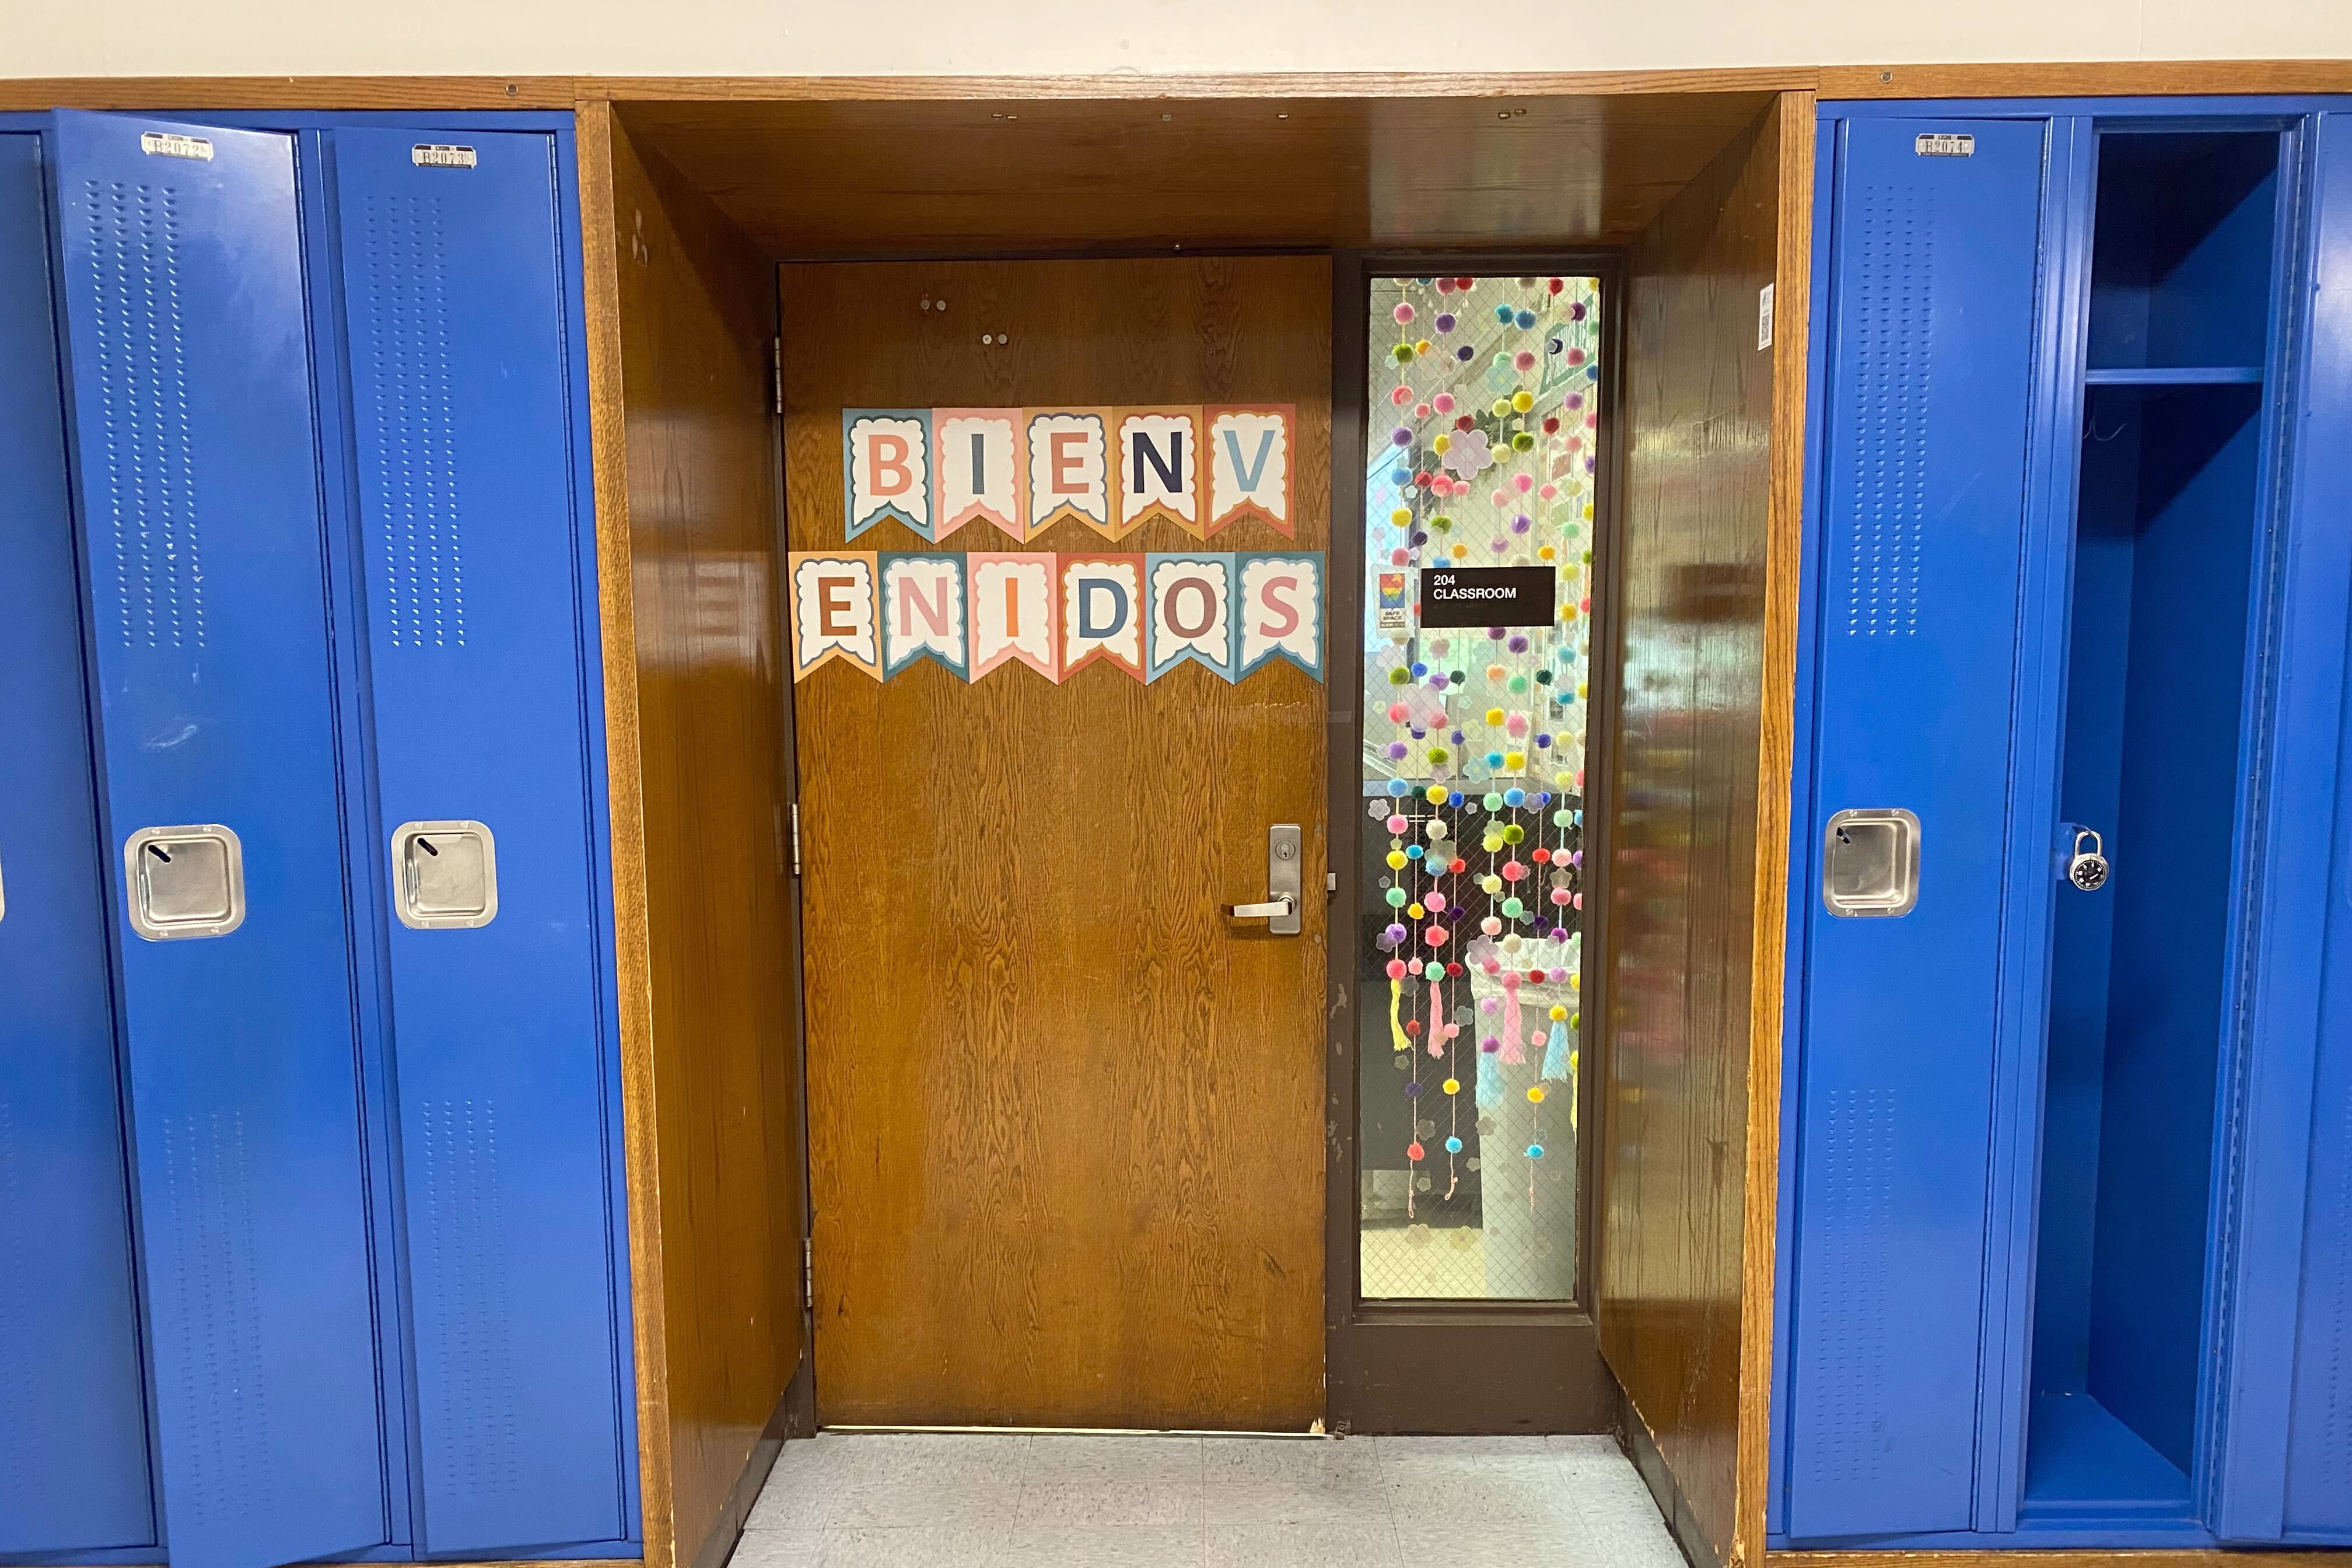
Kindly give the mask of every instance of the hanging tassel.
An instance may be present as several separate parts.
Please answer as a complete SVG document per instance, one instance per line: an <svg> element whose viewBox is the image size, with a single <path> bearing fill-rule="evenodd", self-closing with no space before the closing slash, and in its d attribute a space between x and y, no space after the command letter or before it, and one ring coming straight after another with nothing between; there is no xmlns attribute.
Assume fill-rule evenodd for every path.
<svg viewBox="0 0 2352 1568"><path fill-rule="evenodd" d="M1548 1081L1567 1081L1570 1073L1569 1036L1564 1022L1556 1019L1551 1025L1546 1047L1542 1076Z"/></svg>
<svg viewBox="0 0 2352 1568"><path fill-rule="evenodd" d="M1402 1001L1403 983L1400 977L1391 977L1389 1016L1393 1048L1398 1051L1410 1051L1412 1044L1410 1037L1402 1026L1400 1015Z"/></svg>
<svg viewBox="0 0 2352 1568"><path fill-rule="evenodd" d="M1500 1061L1503 1065L1522 1065L1525 1060L1519 996L1520 975L1515 972L1506 972L1501 978L1505 993Z"/></svg>
<svg viewBox="0 0 2352 1568"><path fill-rule="evenodd" d="M1505 1087L1497 1053L1482 1051L1478 1054L1475 1086L1476 1105L1482 1113L1490 1113L1501 1109L1505 1099Z"/></svg>
<svg viewBox="0 0 2352 1568"><path fill-rule="evenodd" d="M1429 1013L1427 1029L1427 1050L1432 1057L1442 1057L1444 1053L1444 1025L1440 984L1433 981L1429 986Z"/></svg>

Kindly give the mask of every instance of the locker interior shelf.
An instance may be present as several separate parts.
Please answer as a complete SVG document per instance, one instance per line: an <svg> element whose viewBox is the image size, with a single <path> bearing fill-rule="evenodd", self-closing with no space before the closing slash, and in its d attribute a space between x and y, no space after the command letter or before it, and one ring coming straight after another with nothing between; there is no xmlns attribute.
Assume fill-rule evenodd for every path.
<svg viewBox="0 0 2352 1568"><path fill-rule="evenodd" d="M2085 384L2092 386L2136 386L2147 387L2256 384L2263 381L2263 371L2260 365L2226 366L2094 367L2086 372Z"/></svg>
<svg viewBox="0 0 2352 1568"><path fill-rule="evenodd" d="M2105 135L2100 146L2091 333L2095 363L2084 395L2059 817L2100 832L2113 876L2093 893L2061 886L2054 912L2030 1429L2022 1524L2189 1517L2189 1476L2196 1472L2219 1077L2239 879L2242 717L2248 705L2249 608L2260 530L2263 371L2272 285L2275 133Z"/></svg>

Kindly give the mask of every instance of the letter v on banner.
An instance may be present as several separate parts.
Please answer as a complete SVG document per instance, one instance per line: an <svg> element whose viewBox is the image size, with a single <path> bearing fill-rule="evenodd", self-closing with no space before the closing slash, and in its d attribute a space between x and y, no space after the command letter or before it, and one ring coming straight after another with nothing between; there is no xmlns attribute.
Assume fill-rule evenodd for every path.
<svg viewBox="0 0 2352 1568"><path fill-rule="evenodd" d="M1056 683L1060 679L1055 555L1050 552L971 553L966 557L971 627L970 679L976 681L1007 662L1024 663Z"/></svg>
<svg viewBox="0 0 2352 1568"><path fill-rule="evenodd" d="M1140 680L1144 680L1145 556L1139 553L1099 555L1065 553L1059 556L1062 679L1092 662L1108 661Z"/></svg>
<svg viewBox="0 0 2352 1568"><path fill-rule="evenodd" d="M835 658L844 660L878 679L882 678L876 580L877 556L873 552L793 552L789 557L793 665L792 677L796 683Z"/></svg>
<svg viewBox="0 0 2352 1568"><path fill-rule="evenodd" d="M912 663L926 657L944 666L959 677L970 679L969 623L965 589L965 557L951 553L882 553L879 558L882 605L883 679L887 679Z"/></svg>
<svg viewBox="0 0 2352 1568"><path fill-rule="evenodd" d="M1202 411L1203 442L1207 450L1205 516L1208 537L1243 518L1257 517L1286 537L1294 537L1295 406L1290 405L1211 405Z"/></svg>
<svg viewBox="0 0 2352 1568"><path fill-rule="evenodd" d="M935 539L932 501L937 484L931 470L931 412L927 409L845 409L842 413L845 531L853 540L878 522L895 520L928 542Z"/></svg>
<svg viewBox="0 0 2352 1568"><path fill-rule="evenodd" d="M1234 556L1221 552L1150 553L1147 558L1148 619L1146 679L1155 680L1187 658L1201 663L1229 681L1236 679L1233 580Z"/></svg>

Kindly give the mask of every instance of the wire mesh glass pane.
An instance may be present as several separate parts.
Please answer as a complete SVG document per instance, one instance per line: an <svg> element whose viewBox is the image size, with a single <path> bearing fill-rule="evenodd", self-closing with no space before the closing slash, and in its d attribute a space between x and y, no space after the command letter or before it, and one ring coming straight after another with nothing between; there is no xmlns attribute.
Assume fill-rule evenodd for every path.
<svg viewBox="0 0 2352 1568"><path fill-rule="evenodd" d="M1365 923L1358 937L1365 1025L1360 1048L1360 1292L1366 1299L1568 1300L1575 1279L1585 734L1601 302L1596 278L1375 279L1370 285L1363 754Z"/></svg>

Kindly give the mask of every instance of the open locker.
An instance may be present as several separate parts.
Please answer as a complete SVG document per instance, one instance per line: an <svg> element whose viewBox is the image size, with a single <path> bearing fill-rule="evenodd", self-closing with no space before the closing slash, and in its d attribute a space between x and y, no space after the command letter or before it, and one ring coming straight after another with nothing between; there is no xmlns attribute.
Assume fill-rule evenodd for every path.
<svg viewBox="0 0 2352 1568"><path fill-rule="evenodd" d="M1790 1325L1774 1539L1893 1545L2143 1547L2283 1538L2243 1523L2246 1468L2223 1457L2252 1428L2231 1414L2252 1388L2346 1426L2317 1362L2258 1366L2270 1385L2228 1373L2251 1336L2263 1275L2285 1316L2341 1321L2321 1279L2301 1287L2302 1237L2263 1239L2250 1220L2244 1173L2263 1140L2326 1148L2324 1123L2259 1121L2249 1090L2300 1048L2253 1010L2263 988L2317 968L2309 955L2264 957L2262 907L2293 855L2334 840L2335 784L2273 714L2292 701L2335 731L2345 683L2341 625L2280 612L2302 595L2292 563L2328 558L2340 516L2318 499L2347 434L2325 377L2301 380L2313 320L2286 281L2306 267L2336 285L2342 253L2305 237L2320 116L2280 104L2208 103L2196 114L1990 104L1979 120L1829 112L1836 174L1822 184L1831 253L1812 552L1814 726L1790 879L1804 999L1790 1010L1796 1209L1784 1216ZM1906 806L1905 768L1927 766L1922 865L1903 920L1834 907L1848 848L1822 832L1851 808ZM1851 563L1909 528L1917 647L1857 646L1834 603ZM1858 724L1905 658L1968 674L1968 690L1904 719ZM1874 320L1914 310L1910 377L1882 388L1864 352ZM1937 988L1888 980L1901 923L1944 933ZM1992 545L1962 586L1958 525L1990 526ZM1856 1386L1845 1366L1853 1345L1878 1345L1884 1382ZM1870 1108L1869 1137L1841 1133L1840 1103ZM2342 1539L2322 1502L2296 1540ZM2345 1201L2314 1183L2295 1199L2326 1216ZM1962 952L1950 924L1972 914L1987 925ZM1955 712L1976 716L1973 744L1948 744ZM1971 271L1936 251L1967 234ZM1997 163L2018 134L2042 145ZM1960 374L1990 360L1999 384Z"/></svg>

